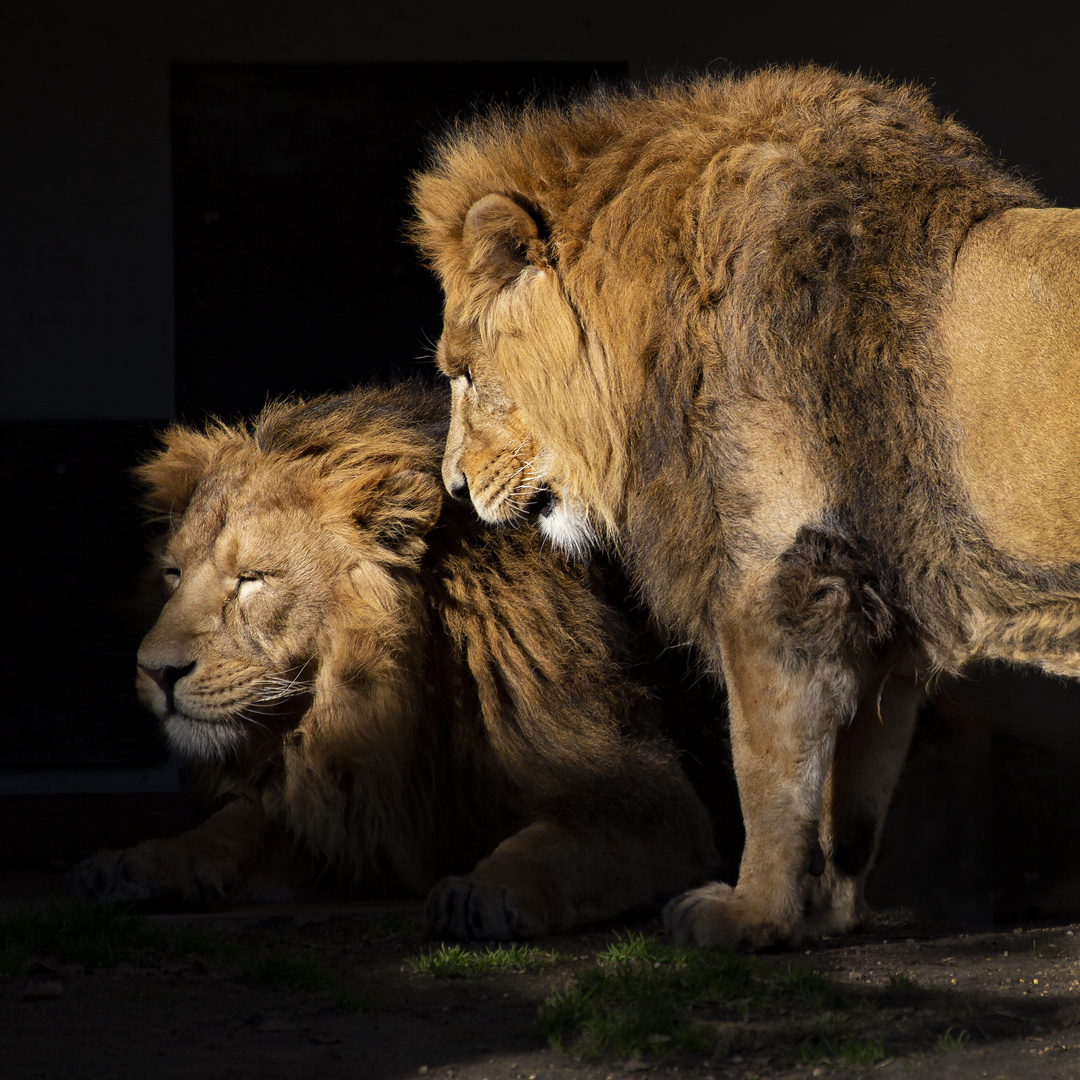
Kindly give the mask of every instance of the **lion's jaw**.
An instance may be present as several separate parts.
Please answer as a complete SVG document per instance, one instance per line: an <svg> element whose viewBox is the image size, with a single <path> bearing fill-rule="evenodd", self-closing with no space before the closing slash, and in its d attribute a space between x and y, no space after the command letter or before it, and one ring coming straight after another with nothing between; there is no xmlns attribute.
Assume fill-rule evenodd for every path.
<svg viewBox="0 0 1080 1080"><path fill-rule="evenodd" d="M167 668L150 666L159 662L140 649L136 680L138 694L144 706L157 716L171 752L187 762L224 762L255 754L263 745L275 747L282 735L295 727L311 698L312 684L298 668L288 675L256 674L248 684L219 683L198 670L199 663L191 662L192 672L171 682Z"/></svg>
<svg viewBox="0 0 1080 1080"><path fill-rule="evenodd" d="M451 386L451 415L442 467L443 483L453 497L469 502L482 520L491 525L533 525L558 549L574 559L585 558L599 543L598 517L578 487L565 479L582 471L565 468L564 450L544 434L546 428L520 406L518 388L504 382L504 373L521 368L512 346L519 334L503 294L488 298L482 314L464 315L464 305L448 301L435 359ZM580 338L566 328L575 320L553 274L524 273L519 282L503 291L522 298L532 289L540 290L562 331L549 343L558 355L540 366L546 369L573 369ZM546 405L548 397L539 386L534 397Z"/></svg>
<svg viewBox="0 0 1080 1080"><path fill-rule="evenodd" d="M257 754L262 746L275 747L285 733L295 728L311 702L314 687L312 666L299 663L281 666L259 662L260 657L242 657L234 650L217 657L186 636L168 606L139 648L136 683L141 702L158 718L171 751L187 762L223 762Z"/></svg>

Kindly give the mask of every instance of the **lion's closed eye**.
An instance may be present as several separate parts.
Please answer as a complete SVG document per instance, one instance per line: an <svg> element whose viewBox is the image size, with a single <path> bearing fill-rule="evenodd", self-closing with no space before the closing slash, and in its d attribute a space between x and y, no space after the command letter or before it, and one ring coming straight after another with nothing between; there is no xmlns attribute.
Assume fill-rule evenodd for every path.
<svg viewBox="0 0 1080 1080"><path fill-rule="evenodd" d="M267 575L261 572L253 571L242 571L237 575L236 584L236 596L242 600L250 597L265 585Z"/></svg>

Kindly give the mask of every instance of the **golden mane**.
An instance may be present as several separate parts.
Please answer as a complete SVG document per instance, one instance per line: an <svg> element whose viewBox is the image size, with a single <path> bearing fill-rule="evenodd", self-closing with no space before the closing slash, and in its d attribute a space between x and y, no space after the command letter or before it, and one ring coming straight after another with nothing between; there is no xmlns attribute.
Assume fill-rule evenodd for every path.
<svg viewBox="0 0 1080 1080"><path fill-rule="evenodd" d="M752 385L774 372L803 399L809 438L828 426L842 442L856 415L879 437L836 467L857 476L872 468L887 492L897 483L909 486L912 525L939 506L937 462L911 476L916 447L947 445L951 433L935 424L934 410L911 412L910 393L941 394L943 378L930 348L946 275L971 225L1008 207L1042 205L1033 188L997 167L978 138L955 121L939 116L921 87L891 85L814 66L660 84L640 92L601 91L568 109L535 108L486 117L452 131L435 149L429 167L414 178L412 237L453 302L455 322L493 326L501 315L512 319L524 339L577 340L576 325L560 324L551 306L513 302L511 289L493 304L493 287L506 283L507 264L490 255L501 244L499 229L483 233L484 243L462 244L469 212L491 193L503 195L536 219L536 237L517 244L517 264L550 269L595 343L586 366L550 363L502 373L513 401L546 400L551 408L529 412L538 443L557 448L567 460L566 478L608 526L644 511L632 505L633 492L654 487L674 455L699 477L692 439L677 434L716 424L729 388ZM701 601L672 592L672 582L653 590L667 622ZM679 523L695 510L680 494L663 519ZM935 604L925 618L954 625L954 614ZM858 527L871 527L881 502L862 513ZM638 530L612 530L631 545ZM704 589L724 568L701 575ZM631 442L650 453L627 455Z"/></svg>

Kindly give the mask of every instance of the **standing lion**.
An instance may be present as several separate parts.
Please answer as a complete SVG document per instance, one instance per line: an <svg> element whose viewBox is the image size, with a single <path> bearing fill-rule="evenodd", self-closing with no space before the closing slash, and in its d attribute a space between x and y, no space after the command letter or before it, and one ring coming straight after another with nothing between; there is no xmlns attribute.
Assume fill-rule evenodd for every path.
<svg viewBox="0 0 1080 1080"><path fill-rule="evenodd" d="M318 878L355 896L426 895L430 933L466 938L511 938L563 931L668 897L715 872L712 825L660 727L635 667L631 622L600 595L600 579L527 534L492 532L445 496L438 471L447 412L443 396L410 385L269 407L249 426L171 427L159 452L139 469L148 507L163 529L156 551L166 593L160 614L138 651L138 693L160 720L174 752L191 764L221 809L190 833L92 857L75 871L84 893L96 898L203 905L271 888L276 896Z"/></svg>
<svg viewBox="0 0 1080 1080"><path fill-rule="evenodd" d="M976 658L1035 663L1051 673L1080 674L1080 211L1043 209L1032 189L997 167L971 132L934 112L923 92L812 67L663 85L649 93L600 93L576 106L495 115L449 134L414 184L414 237L444 286L446 311L436 359L452 383L452 420L442 471L448 488L492 524L530 520L570 553L601 545L618 552L658 621L679 640L697 643L730 693L731 737L747 838L735 887L714 882L673 901L664 917L676 937L705 944L765 944L851 929L863 914L862 889L925 685L940 672L956 672Z"/></svg>

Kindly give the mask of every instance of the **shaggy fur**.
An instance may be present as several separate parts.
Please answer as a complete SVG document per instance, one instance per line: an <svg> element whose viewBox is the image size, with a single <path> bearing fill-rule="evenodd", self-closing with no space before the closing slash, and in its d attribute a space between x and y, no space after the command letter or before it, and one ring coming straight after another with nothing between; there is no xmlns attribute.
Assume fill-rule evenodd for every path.
<svg viewBox="0 0 1080 1080"><path fill-rule="evenodd" d="M567 929L660 899L707 877L714 855L710 821L655 723L654 708L633 674L629 622L600 597L601 580L588 568L572 568L530 534L493 533L445 497L437 470L447 425L443 398L408 385L392 390L358 390L344 397L269 406L249 427L171 428L158 455L139 469L150 509L165 527L158 554L169 597L138 653L138 688L178 754L193 763L222 809L191 834L89 859L79 872L86 892L106 899L172 898L195 904L244 894L289 837L312 872L322 871L355 895L430 894L429 930L446 936L507 938Z"/></svg>
<svg viewBox="0 0 1080 1080"><path fill-rule="evenodd" d="M993 164L973 134L933 110L923 92L812 67L669 85L634 94L603 93L573 107L494 116L449 134L414 185L414 237L443 284L447 303L437 361L451 380L454 408L442 473L449 488L493 524L531 518L568 551L601 541L619 552L660 624L701 647L729 689L734 757L747 835L737 887L716 884L674 903L666 917L677 936L705 943L760 945L851 928L862 914L862 886L925 682L981 656L1037 663L1053 673L1080 674L1080 465L1078 279L1080 212L1042 210L1035 192Z"/></svg>

